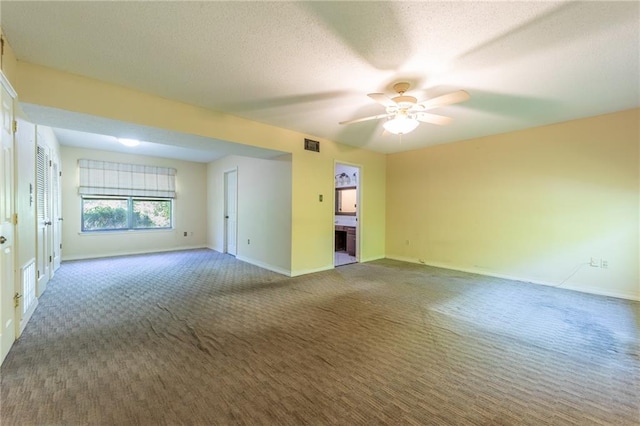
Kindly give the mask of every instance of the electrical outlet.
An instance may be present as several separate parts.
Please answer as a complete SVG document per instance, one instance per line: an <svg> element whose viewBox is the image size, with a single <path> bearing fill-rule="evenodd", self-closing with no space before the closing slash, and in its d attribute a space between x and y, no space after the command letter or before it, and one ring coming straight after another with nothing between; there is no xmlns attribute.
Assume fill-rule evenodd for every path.
<svg viewBox="0 0 640 426"><path fill-rule="evenodd" d="M187 231L184 231L183 236L186 237L187 237L188 234Z"/></svg>
<svg viewBox="0 0 640 426"><path fill-rule="evenodd" d="M250 239L248 239L247 242L248 245L250 245Z"/></svg>
<svg viewBox="0 0 640 426"><path fill-rule="evenodd" d="M323 194L319 194L319 202L323 202Z"/></svg>
<svg viewBox="0 0 640 426"><path fill-rule="evenodd" d="M601 262L601 268L606 269L608 268L608 260L602 259Z"/></svg>

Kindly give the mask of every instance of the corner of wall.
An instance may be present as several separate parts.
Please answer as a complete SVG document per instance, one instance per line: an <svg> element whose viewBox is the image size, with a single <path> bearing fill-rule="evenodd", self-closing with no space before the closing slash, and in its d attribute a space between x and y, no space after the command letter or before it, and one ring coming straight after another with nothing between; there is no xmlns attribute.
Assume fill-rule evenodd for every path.
<svg viewBox="0 0 640 426"><path fill-rule="evenodd" d="M1 27L0 28L0 35L4 43L4 47L3 54L1 58L1 70L15 89L18 83L17 81L18 77L17 72L18 62L14 52L8 40Z"/></svg>

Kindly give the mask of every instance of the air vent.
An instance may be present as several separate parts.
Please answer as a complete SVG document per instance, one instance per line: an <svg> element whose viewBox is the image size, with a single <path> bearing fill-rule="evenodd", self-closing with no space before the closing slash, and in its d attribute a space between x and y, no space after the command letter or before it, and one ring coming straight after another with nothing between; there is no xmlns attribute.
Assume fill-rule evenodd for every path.
<svg viewBox="0 0 640 426"><path fill-rule="evenodd" d="M307 150L317 152L321 151L320 150L319 141L317 141L305 138L304 143L304 149Z"/></svg>

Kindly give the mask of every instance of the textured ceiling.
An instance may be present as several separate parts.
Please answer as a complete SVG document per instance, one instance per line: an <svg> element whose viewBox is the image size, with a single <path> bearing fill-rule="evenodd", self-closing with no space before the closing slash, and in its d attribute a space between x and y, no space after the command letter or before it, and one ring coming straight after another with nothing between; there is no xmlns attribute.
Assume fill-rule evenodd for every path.
<svg viewBox="0 0 640 426"><path fill-rule="evenodd" d="M388 153L612 112L640 106L640 2L183 2L2 2L1 25L19 60L36 63L308 134ZM410 94L421 100L462 88L472 96L467 103L439 108L431 112L454 117L454 123L444 127L422 123L415 132L401 137L382 134L382 123L374 121L341 126L337 122L382 113L384 109L365 95L374 91L392 94L391 87L397 81L411 82Z"/></svg>

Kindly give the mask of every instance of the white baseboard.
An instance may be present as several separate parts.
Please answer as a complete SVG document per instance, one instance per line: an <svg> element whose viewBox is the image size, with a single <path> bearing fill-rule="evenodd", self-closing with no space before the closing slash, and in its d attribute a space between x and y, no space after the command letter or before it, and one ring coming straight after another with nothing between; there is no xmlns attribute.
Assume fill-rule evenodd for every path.
<svg viewBox="0 0 640 426"><path fill-rule="evenodd" d="M380 260L385 258L385 256L376 256L374 257L360 258L359 261L359 263L372 262L370 261Z"/></svg>
<svg viewBox="0 0 640 426"><path fill-rule="evenodd" d="M571 285L569 284L562 284L525 277L521 277L472 268L459 267L435 262L420 262L416 259L400 256L395 256L391 255L386 257L389 259L428 266L470 273L504 279L554 287L586 293L637 301L640 301L640 296L623 293L608 291L597 288Z"/></svg>
<svg viewBox="0 0 640 426"><path fill-rule="evenodd" d="M292 277L300 276L335 269L335 265L327 265L317 268L303 270L293 271L287 270L260 262L252 259L240 256L236 256L237 259L264 268L287 276ZM384 259L384 256L377 257L372 257L359 260L360 263L368 262L376 260Z"/></svg>
<svg viewBox="0 0 640 426"><path fill-rule="evenodd" d="M37 307L39 302L39 298L36 297L34 301L31 306L27 312L23 314L22 319L16 338L20 337L26 326L30 320L32 315L35 311ZM28 320L23 320L26 318Z"/></svg>
<svg viewBox="0 0 640 426"><path fill-rule="evenodd" d="M236 259L274 272L290 277L291 275L291 271L286 269L275 266L253 259L236 255Z"/></svg>
<svg viewBox="0 0 640 426"><path fill-rule="evenodd" d="M318 272L326 271L327 270L331 270L335 268L333 264L329 265L326 265L322 267L304 270L302 270L292 271L291 276L292 277L300 276Z"/></svg>
<svg viewBox="0 0 640 426"><path fill-rule="evenodd" d="M210 247L199 245L197 246L186 246L162 249L149 250L131 251L125 251L116 253L96 254L79 255L71 256L63 256L62 261L84 260L89 259L96 259L101 258L123 256L145 254L159 253L164 252L179 251L199 249L206 249Z"/></svg>

